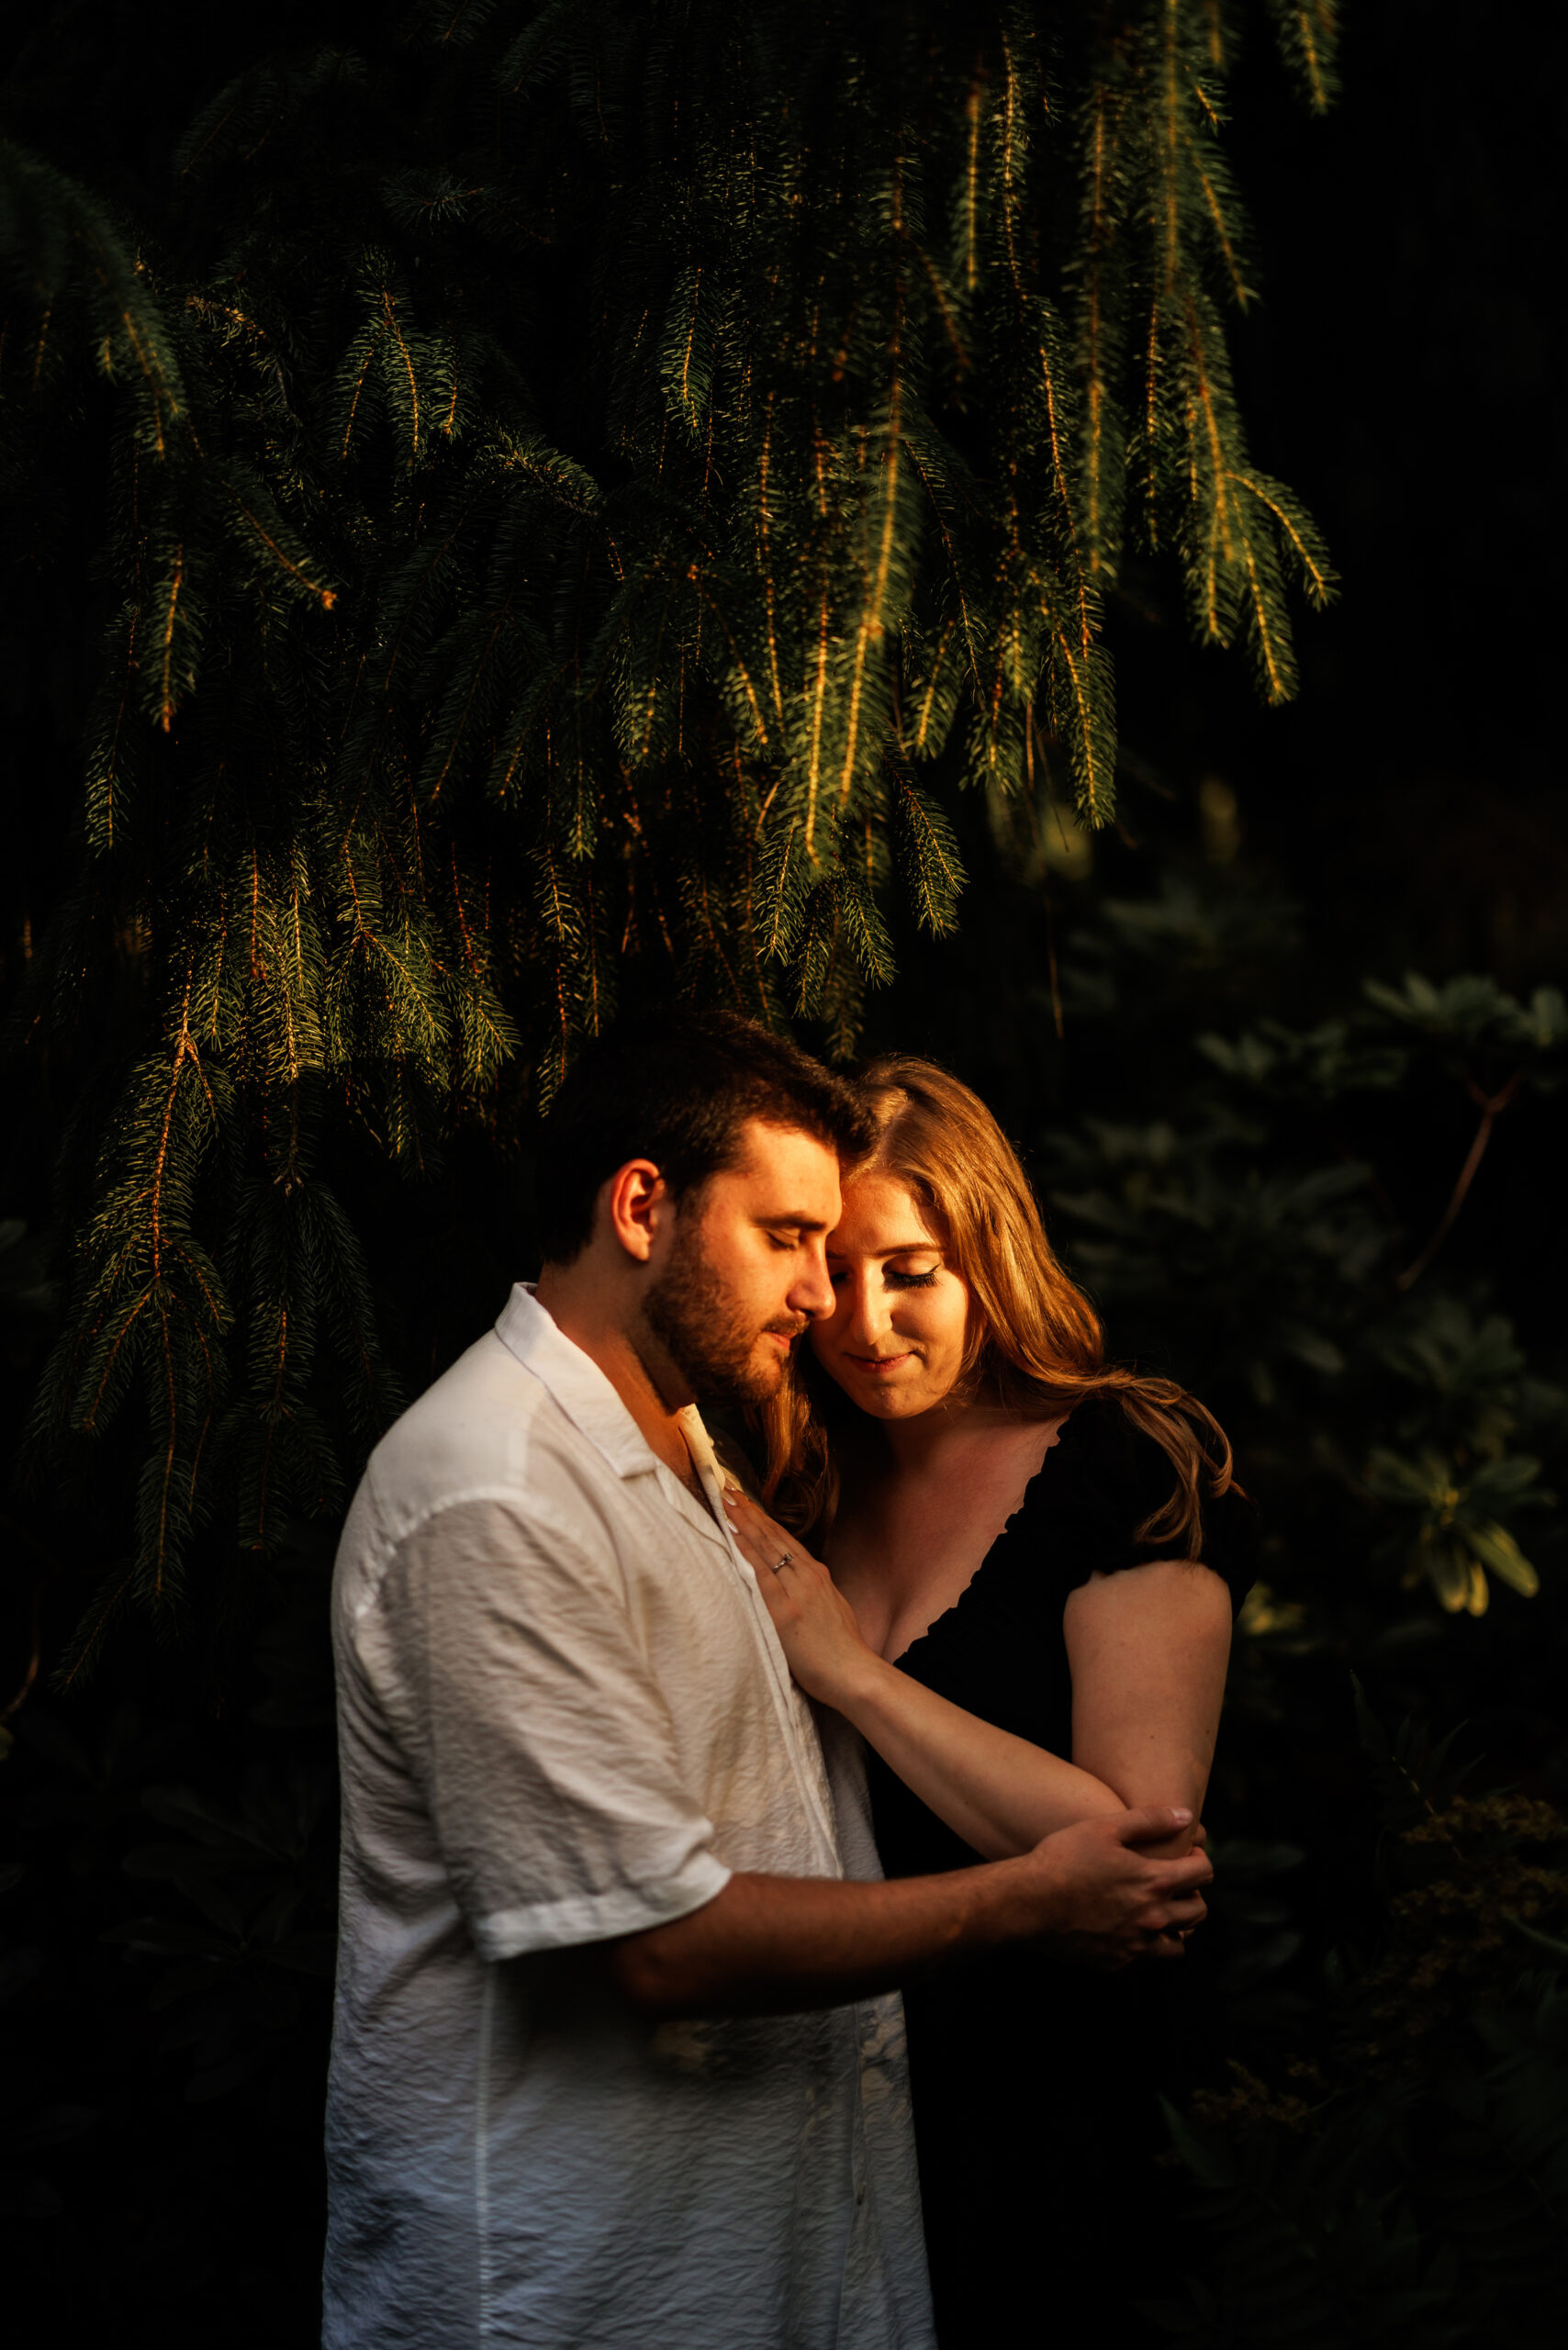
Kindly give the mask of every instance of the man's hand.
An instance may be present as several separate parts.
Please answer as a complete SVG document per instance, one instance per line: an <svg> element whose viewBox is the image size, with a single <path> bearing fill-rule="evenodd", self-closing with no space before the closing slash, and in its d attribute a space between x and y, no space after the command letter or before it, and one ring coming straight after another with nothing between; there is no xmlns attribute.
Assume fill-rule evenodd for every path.
<svg viewBox="0 0 1568 2350"><path fill-rule="evenodd" d="M1068 1957L1116 1971L1142 1956L1180 1957L1184 1946L1182 1937L1203 1920L1206 1909L1199 1888L1213 1879L1213 1866L1201 1849L1177 1860L1161 1860L1137 1849L1186 1829L1193 1816L1185 1807L1145 1807L1115 1816L1087 1819L1044 1839L1019 1866L1031 1872L1043 1921L1037 1930Z"/></svg>

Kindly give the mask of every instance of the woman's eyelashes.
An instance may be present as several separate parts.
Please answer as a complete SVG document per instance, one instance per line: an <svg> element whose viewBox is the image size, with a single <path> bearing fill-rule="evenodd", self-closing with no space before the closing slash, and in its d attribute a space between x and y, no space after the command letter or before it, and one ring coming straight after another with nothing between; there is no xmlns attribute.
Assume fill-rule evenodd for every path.
<svg viewBox="0 0 1568 2350"><path fill-rule="evenodd" d="M917 1288L928 1288L935 1285L941 1267L936 1264L924 1270L917 1272L905 1270L888 1265L883 1266L883 1287L897 1291ZM829 1270L830 1283L836 1291L847 1277L848 1268L841 1266Z"/></svg>

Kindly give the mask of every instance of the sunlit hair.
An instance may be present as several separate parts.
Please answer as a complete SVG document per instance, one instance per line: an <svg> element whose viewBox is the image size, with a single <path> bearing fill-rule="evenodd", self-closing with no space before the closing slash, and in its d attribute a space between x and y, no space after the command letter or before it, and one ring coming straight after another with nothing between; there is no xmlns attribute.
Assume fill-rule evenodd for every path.
<svg viewBox="0 0 1568 2350"><path fill-rule="evenodd" d="M1224 1433L1204 1407L1175 1383L1104 1364L1101 1326L1091 1303L1061 1267L1046 1235L1035 1197L1019 1158L988 1109L970 1090L939 1067L911 1056L885 1055L868 1064L856 1082L878 1125L868 1155L845 1169L845 1186L869 1173L888 1176L908 1186L972 1298L959 1394L986 1395L1026 1415L1054 1417L1092 1395L1114 1394L1130 1421L1166 1450L1176 1476L1172 1494L1137 1529L1137 1540L1169 1545L1170 1555L1200 1556L1203 1501L1221 1495L1232 1483L1232 1455ZM764 1497L775 1514L802 1533L825 1534L836 1509L840 1481L834 1438L857 1410L801 1344L782 1390L755 1415L765 1443Z"/></svg>

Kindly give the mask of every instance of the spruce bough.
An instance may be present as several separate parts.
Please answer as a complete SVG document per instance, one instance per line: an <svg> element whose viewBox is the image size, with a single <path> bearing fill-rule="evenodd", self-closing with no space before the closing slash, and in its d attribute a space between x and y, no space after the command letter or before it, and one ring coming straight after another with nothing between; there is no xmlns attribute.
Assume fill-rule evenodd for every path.
<svg viewBox="0 0 1568 2350"><path fill-rule="evenodd" d="M1224 158L1224 91L1241 13L1211 0L1091 7L718 5L716 0L447 0L367 56L333 49L260 63L210 102L173 159L167 214L130 223L32 154L0 154L0 465L23 562L47 563L50 503L95 432L108 458L93 535L110 610L86 762L77 876L39 962L26 1032L73 1047L81 1095L62 1189L74 1225L73 1298L39 1407L40 1434L97 1436L134 1397L147 1427L133 1550L85 1637L130 1597L174 1608L197 1530L265 1552L289 1513L331 1510L347 1464L395 1405L353 1221L326 1179L325 1143L347 1123L416 1174L458 1122L514 1132L623 994L671 990L818 1024L829 1051L851 1050L865 989L890 976L890 893L936 934L952 926L964 877L943 801L955 787L1033 802L1054 772L1092 824L1114 811L1116 723L1102 616L1126 546L1170 554L1200 642L1245 644L1269 699L1294 688L1287 585L1321 602L1333 581L1311 520L1252 460L1232 388L1226 319L1250 298L1246 231ZM1270 7L1309 106L1332 95L1334 6ZM129 957L140 987L139 1020L92 1046L96 1011Z"/></svg>

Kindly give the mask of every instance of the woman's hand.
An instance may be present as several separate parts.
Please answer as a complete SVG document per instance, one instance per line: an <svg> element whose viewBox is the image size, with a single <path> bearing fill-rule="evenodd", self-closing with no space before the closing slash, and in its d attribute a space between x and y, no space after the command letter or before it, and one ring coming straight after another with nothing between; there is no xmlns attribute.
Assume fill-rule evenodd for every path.
<svg viewBox="0 0 1568 2350"><path fill-rule="evenodd" d="M827 1569L739 1489L728 1486L722 1495L732 1528L742 1553L752 1566L795 1681L811 1696L844 1710L851 1695L881 1663L862 1638L854 1612L834 1585Z"/></svg>

